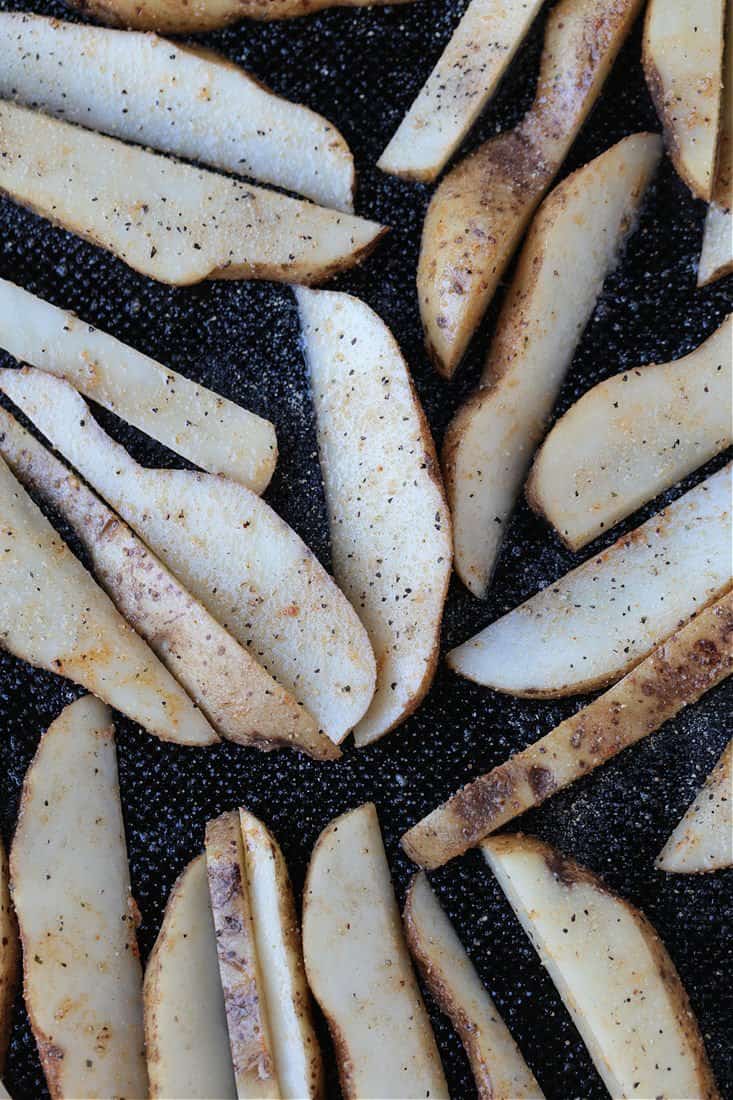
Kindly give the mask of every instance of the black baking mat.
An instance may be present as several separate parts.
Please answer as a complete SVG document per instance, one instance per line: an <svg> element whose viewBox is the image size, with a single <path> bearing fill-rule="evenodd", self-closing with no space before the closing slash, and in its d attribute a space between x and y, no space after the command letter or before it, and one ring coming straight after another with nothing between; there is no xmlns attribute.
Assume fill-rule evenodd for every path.
<svg viewBox="0 0 733 1100"><path fill-rule="evenodd" d="M225 745L211 750L186 750L158 742L122 717L117 722L121 786L134 888L143 917L140 935L144 957L153 943L170 886L187 860L200 851L206 819L241 802L265 820L282 844L299 891L313 842L332 816L372 798L378 806L399 899L403 896L412 867L397 846L401 832L461 784L547 731L585 700L545 702L506 698L461 680L441 667L430 695L417 714L380 744L325 765L288 752L266 755ZM95 248L0 199L0 273L276 422L282 458L267 497L328 566L328 541L312 419L293 301L288 288L266 284L209 283L181 290L153 284ZM465 5L419 0L402 8L326 12L303 20L268 25L246 22L202 39L252 70L273 89L325 113L348 139L359 167L358 212L390 224L393 232L364 266L331 284L364 297L389 324L405 352L438 442L458 401L475 382L497 307L493 307L453 385L436 377L423 352L414 281L420 229L430 189L381 175L374 163L438 55ZM546 838L605 876L610 884L646 911L665 941L691 996L723 1094L733 1096L733 1073L727 1032L733 1017L730 872L703 877L666 877L653 869L653 860L731 734L731 691L724 684L655 735L521 819L517 826ZM561 410L598 379L650 360L663 361L688 352L713 330L733 304L730 278L698 292L694 281L704 213L665 161L623 262L607 282L561 395ZM491 876L474 852L432 876L452 920L549 1098L600 1097L607 1095L568 1016ZM454 645L583 559L565 550L523 503L512 522L490 598L482 604L453 582L446 612L443 648ZM79 691L64 681L0 654L0 815L5 842L11 839L23 775L42 731ZM566 170L577 167L629 132L659 128L640 72L638 27L622 53L594 112L570 155ZM541 18L465 148L514 123L532 99L542 35ZM13 1097L28 1100L47 1095L32 1038L19 998L6 1080ZM442 1017L432 1014L453 1097L467 1100L475 1093L461 1047ZM105 413L99 419L140 459L153 466L181 461ZM0 1L0 8L68 16L58 3ZM331 1049L324 1034L331 1095L339 1095ZM633 527L660 505L657 501L624 526ZM721 458L686 482L692 484L723 463Z"/></svg>

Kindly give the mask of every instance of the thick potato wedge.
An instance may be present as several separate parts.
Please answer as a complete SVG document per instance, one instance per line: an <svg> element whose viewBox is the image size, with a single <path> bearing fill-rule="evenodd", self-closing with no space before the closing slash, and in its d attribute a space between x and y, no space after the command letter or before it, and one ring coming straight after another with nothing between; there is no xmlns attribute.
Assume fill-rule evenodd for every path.
<svg viewBox="0 0 733 1100"><path fill-rule="evenodd" d="M62 540L0 458L0 551L3 563L3 598L0 602L0 642L5 649L33 665L64 676L93 692L161 739L192 746L209 745L219 740L212 727L141 637L124 620L110 600Z"/></svg>
<svg viewBox="0 0 733 1100"><path fill-rule="evenodd" d="M439 60L379 160L377 166L384 171L405 178L429 182L437 177L470 129L495 91L503 75L542 5L542 0L506 4L506 0L471 0Z"/></svg>
<svg viewBox="0 0 733 1100"><path fill-rule="evenodd" d="M12 892L23 948L25 1001L51 1097L66 1100L84 1097L147 1097L144 1049L141 974L135 924L136 905L132 897L118 784L114 731L107 706L87 695L66 708L43 736L25 779L18 823L11 853Z"/></svg>
<svg viewBox="0 0 733 1100"><path fill-rule="evenodd" d="M733 313L697 350L675 361L624 372L592 388L557 422L538 452L525 490L531 506L551 523L562 540L573 550L579 549L733 443Z"/></svg>
<svg viewBox="0 0 733 1100"><path fill-rule="evenodd" d="M0 147L8 153L0 159L0 191L44 217L107 250L143 275L171 285L189 285L207 278L245 279L259 278L296 283L319 282L359 261L372 249L384 231L378 224L227 178L4 101L0 103Z"/></svg>
<svg viewBox="0 0 733 1100"><path fill-rule="evenodd" d="M448 654L449 665L461 675L502 692L532 697L569 695L601 687L616 680L693 615L727 591L733 581L730 548L732 466L728 465L608 548L558 580Z"/></svg>
<svg viewBox="0 0 733 1100"><path fill-rule="evenodd" d="M635 228L640 203L662 153L661 140L654 134L636 134L626 138L562 182L544 202L532 224L490 346L479 389L459 411L447 429L443 451L443 466L454 525L456 571L474 596L486 596L503 537L533 453L539 441L578 342L594 308L606 275L615 265L628 234Z"/></svg>
<svg viewBox="0 0 733 1100"><path fill-rule="evenodd" d="M669 838L656 863L660 870L676 873L702 873L733 866L733 740L731 740L696 798Z"/></svg>
<svg viewBox="0 0 733 1100"><path fill-rule="evenodd" d="M428 350L440 372L449 378L453 374L534 211L562 163L595 100L640 7L642 0L562 0L550 11L534 104L516 128L491 139L451 170L433 196L424 222L417 278L418 296Z"/></svg>
<svg viewBox="0 0 733 1100"><path fill-rule="evenodd" d="M97 578L127 622L137 630L222 736L238 743L262 748L295 747L319 758L333 759L340 753L308 714L182 585L124 522L2 408L0 408L0 454L17 478L70 524L90 557Z"/></svg>
<svg viewBox="0 0 733 1100"><path fill-rule="evenodd" d="M18 975L19 951L16 920L9 893L8 872L8 862L2 841L0 838L0 1073L4 1072L6 1055L10 1036L12 1010Z"/></svg>
<svg viewBox="0 0 733 1100"><path fill-rule="evenodd" d="M698 286L706 285L733 272L733 6L729 0L728 6L721 115L719 145L712 200L707 213L697 279Z"/></svg>
<svg viewBox="0 0 733 1100"><path fill-rule="evenodd" d="M367 634L350 604L297 535L258 496L228 479L179 470L144 469L100 429L80 395L67 383L35 369L0 371L0 386L195 597L307 710L334 742L340 742L365 713L374 692L375 662Z"/></svg>
<svg viewBox="0 0 733 1100"><path fill-rule="evenodd" d="M392 335L379 317L357 298L338 293L297 290L297 298L316 415L318 444L328 510L335 578L361 618L374 649L378 670L375 697L353 732L359 747L381 738L416 709L431 684L438 658L442 613L450 577L452 550L450 521L431 434L405 362Z"/></svg>
<svg viewBox="0 0 733 1100"><path fill-rule="evenodd" d="M353 211L354 168L351 153L338 131L322 116L273 94L240 68L212 53L200 53L156 37L58 21L24 13L0 13L0 96L111 135L296 192L324 206Z"/></svg>
<svg viewBox="0 0 733 1100"><path fill-rule="evenodd" d="M277 458L277 441L272 423L174 372L64 310L58 308L5 280L0 280L0 346L18 360L68 380L82 393L209 473L222 473L261 494L273 475Z"/></svg>
<svg viewBox="0 0 733 1100"><path fill-rule="evenodd" d="M431 994L456 1029L466 1050L476 1085L479 1100L543 1098L543 1093L476 972L464 948L434 894L424 872L414 876L408 891L403 917L407 941L414 959Z"/></svg>
<svg viewBox="0 0 733 1100"><path fill-rule="evenodd" d="M649 0L646 12L642 50L643 67L650 92L663 127L667 149L677 171L695 196L709 202L712 198L721 107L725 0Z"/></svg>
<svg viewBox="0 0 733 1100"><path fill-rule="evenodd" d="M490 833L598 767L628 747L655 732L682 709L694 702L733 673L733 594L728 594L679 630L607 692L503 764L470 783L408 831L402 839L403 848L416 863L433 869L467 850Z"/></svg>
<svg viewBox="0 0 733 1100"><path fill-rule="evenodd" d="M205 858L203 854L192 861L178 878L169 897L162 925L146 968L143 993L144 1001L145 1041L151 1100L211 1100L236 1100L237 1094L231 1062L223 995L219 978L217 949L208 888Z"/></svg>
<svg viewBox="0 0 733 1100"><path fill-rule="evenodd" d="M671 958L646 917L628 902L611 892L599 878L541 841L520 835L507 835L486 840L482 846L484 856L558 990L611 1096L642 1098L716 1100L719 1096L701 1035L686 994Z"/></svg>
<svg viewBox="0 0 733 1100"><path fill-rule="evenodd" d="M308 982L329 1024L337 1058L344 1100L372 1097L441 1100L449 1095L430 1024L409 959L374 804L368 803L333 820L320 835L312 854L304 891L303 914L303 948Z"/></svg>

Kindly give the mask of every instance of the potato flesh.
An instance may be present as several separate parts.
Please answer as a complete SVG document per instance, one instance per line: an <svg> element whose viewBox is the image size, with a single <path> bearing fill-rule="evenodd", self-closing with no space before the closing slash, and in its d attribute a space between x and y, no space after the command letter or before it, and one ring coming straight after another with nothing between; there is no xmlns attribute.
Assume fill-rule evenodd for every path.
<svg viewBox="0 0 733 1100"><path fill-rule="evenodd" d="M108 708L88 695L67 707L43 736L24 783L20 813L11 855L12 890L23 944L25 1000L51 1097L69 1100L80 1097L146 1097L147 1081L144 1055L141 974L118 784L114 733Z"/></svg>
<svg viewBox="0 0 733 1100"><path fill-rule="evenodd" d="M707 212L697 282L700 287L733 272L733 10L728 0L727 29L724 57L724 67L719 146L712 200Z"/></svg>
<svg viewBox="0 0 733 1100"><path fill-rule="evenodd" d="M731 585L730 527L731 519L731 468L730 464L609 547L505 615L448 655L449 665L461 675L502 692L532 697L567 695L599 687L618 679L696 612L725 592Z"/></svg>
<svg viewBox="0 0 733 1100"><path fill-rule="evenodd" d="M207 278L263 278L292 283L321 281L362 258L384 231L376 223L294 199L179 162L4 101L0 105L0 143L10 153L0 160L0 191L44 217L107 250L142 274L171 285L189 285Z"/></svg>
<svg viewBox="0 0 733 1100"><path fill-rule="evenodd" d="M661 156L661 141L656 135L636 134L621 141L560 184L545 201L532 225L494 335L482 375L482 388L463 406L448 428L443 451L443 463L453 520L457 572L474 596L485 596L520 488L584 329L596 305L605 277L615 266L626 238L635 229L640 203Z"/></svg>
<svg viewBox="0 0 733 1100"><path fill-rule="evenodd" d="M659 869L673 873L702 873L733 866L733 740L731 740L696 798L669 838L656 863Z"/></svg>
<svg viewBox="0 0 733 1100"><path fill-rule="evenodd" d="M19 952L16 921L10 897L8 883L8 864L4 846L0 838L0 1074L4 1071L6 1055L10 1036L12 1011L18 974Z"/></svg>

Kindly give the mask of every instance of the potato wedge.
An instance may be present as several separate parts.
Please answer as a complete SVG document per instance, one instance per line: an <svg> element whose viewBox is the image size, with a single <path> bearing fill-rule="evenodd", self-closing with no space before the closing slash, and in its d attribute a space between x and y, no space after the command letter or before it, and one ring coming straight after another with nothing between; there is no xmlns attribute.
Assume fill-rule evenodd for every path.
<svg viewBox="0 0 733 1100"><path fill-rule="evenodd" d="M696 798L669 838L655 864L659 869L671 873L703 873L733 866L733 740L731 740Z"/></svg>
<svg viewBox="0 0 733 1100"><path fill-rule="evenodd" d="M51 1097L66 1100L83 1097L147 1097L140 962L136 938L135 903L132 897L119 792L113 725L108 707L89 695L68 706L44 734L25 779L17 828L11 851L12 895L18 918L23 949L25 1001Z"/></svg>
<svg viewBox="0 0 733 1100"><path fill-rule="evenodd" d="M68 383L34 369L0 371L0 386L187 588L186 589L304 706L333 741L340 742L365 713L374 692L375 663L368 637L354 610L305 544L258 496L228 479L179 470L144 469L102 431L81 397Z"/></svg>
<svg viewBox="0 0 733 1100"><path fill-rule="evenodd" d="M530 697L571 695L604 686L619 678L693 615L727 591L733 581L730 548L732 464L728 465L609 547L540 592L448 654L448 664L461 675L501 692Z"/></svg>
<svg viewBox="0 0 733 1100"><path fill-rule="evenodd" d="M399 348L383 321L359 299L340 293L297 290L297 298L316 415L318 446L327 502L335 578L361 618L372 644L378 668L376 690L371 705L354 730L356 746L367 745L385 735L415 710L431 685L438 657L442 613L450 577L452 551L450 521L430 431Z"/></svg>
<svg viewBox="0 0 733 1100"><path fill-rule="evenodd" d="M436 65L376 165L384 171L404 178L429 182L437 177L471 128L491 97L542 5L542 0L508 4L503 0L471 0Z"/></svg>
<svg viewBox="0 0 733 1100"><path fill-rule="evenodd" d="M90 690L161 739L193 746L209 745L219 740L215 731L141 637L136 634L56 532L0 458L0 551L3 563L3 598L0 602L0 644L10 652L33 665L64 676Z"/></svg>
<svg viewBox="0 0 733 1100"><path fill-rule="evenodd" d="M243 70L213 53L202 53L153 36L64 22L30 14L0 12L0 96L125 140L293 191L322 205L349 212L353 210L354 168L352 155L340 133L322 116L273 94Z"/></svg>
<svg viewBox="0 0 733 1100"><path fill-rule="evenodd" d="M628 747L657 731L663 724L733 673L733 594L729 593L680 629L607 692L554 728L550 733L463 788L404 834L402 846L416 863L432 869L459 855L495 830L598 767Z"/></svg>
<svg viewBox="0 0 733 1100"><path fill-rule="evenodd" d="M191 861L175 883L168 900L161 928L146 968L144 986L145 1041L151 1100L201 1099L236 1100L237 1095L231 1061L222 990L219 977L216 941L209 897L205 857L201 855Z"/></svg>
<svg viewBox="0 0 733 1100"><path fill-rule="evenodd" d="M2 100L0 104L0 148L10 152L0 159L0 191L45 218L109 251L141 274L171 285L189 285L207 278L242 279L260 278L292 283L321 281L364 258L385 231L375 223L233 180L116 140Z"/></svg>
<svg viewBox="0 0 733 1100"><path fill-rule="evenodd" d="M17 422L12 416L0 407L0 454L18 479L69 523L89 555L97 579L129 624L141 635L221 735L238 743L268 749L287 746L301 749L318 758L332 759L340 753L309 715L180 583L123 521Z"/></svg>
<svg viewBox="0 0 733 1100"><path fill-rule="evenodd" d="M726 43L724 53L724 66L719 145L712 200L707 213L697 279L698 286L703 286L733 272L733 7L729 1L728 6Z"/></svg>
<svg viewBox="0 0 733 1100"><path fill-rule="evenodd" d="M521 835L506 835L484 841L482 852L559 992L611 1096L714 1100L719 1096L700 1032L675 966L647 918L631 904L613 893L597 876L539 840Z"/></svg>
<svg viewBox="0 0 733 1100"><path fill-rule="evenodd" d="M418 296L428 350L441 374L451 378L534 211L560 167L598 95L619 50L641 6L641 0L562 0L550 11L534 104L516 128L489 140L446 175L432 198L424 223L417 277Z"/></svg>
<svg viewBox="0 0 733 1100"><path fill-rule="evenodd" d="M725 0L649 0L646 12L642 50L643 67L650 93L663 126L666 146L676 170L695 196L709 202L712 198L721 107Z"/></svg>
<svg viewBox="0 0 733 1100"><path fill-rule="evenodd" d="M303 915L303 942L305 963L309 984L331 1028L344 1100L379 1097L440 1100L449 1096L433 1034L409 958L374 805L369 802L333 820L320 835L312 854L304 890Z"/></svg>
<svg viewBox="0 0 733 1100"><path fill-rule="evenodd" d="M619 374L593 387L560 418L538 451L526 487L527 498L534 509L549 521L565 544L576 551L733 443L733 313L724 322L696 351L670 363L652 365Z"/></svg>
<svg viewBox="0 0 733 1100"><path fill-rule="evenodd" d="M582 333L593 311L605 277L615 266L626 238L635 229L639 207L663 150L657 135L640 133L627 137L566 179L547 197L532 224L490 346L479 389L457 413L447 430L443 450L443 466L454 525L456 572L474 595L485 597L516 498Z"/></svg>
<svg viewBox="0 0 733 1100"><path fill-rule="evenodd" d="M476 972L461 942L435 896L424 872L413 876L407 896L403 917L408 945L425 983L442 1011L449 1017L466 1050L476 1085L479 1100L543 1098L543 1093Z"/></svg>
<svg viewBox="0 0 733 1100"><path fill-rule="evenodd" d="M3 842L0 838L0 1073L4 1072L5 1062L10 1036L12 1011L17 982L19 961L19 951L16 920L9 893L8 874L8 863Z"/></svg>
<svg viewBox="0 0 733 1100"><path fill-rule="evenodd" d="M3 1084L0 1080L0 1100L12 1100L9 1093L8 1093Z"/></svg>

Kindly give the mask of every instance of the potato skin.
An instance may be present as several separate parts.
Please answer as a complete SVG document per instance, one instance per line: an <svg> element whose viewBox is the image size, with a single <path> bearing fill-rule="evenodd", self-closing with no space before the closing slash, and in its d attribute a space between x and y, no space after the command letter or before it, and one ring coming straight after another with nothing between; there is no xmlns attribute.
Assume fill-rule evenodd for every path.
<svg viewBox="0 0 733 1100"><path fill-rule="evenodd" d="M122 28L163 33L194 33L217 29L246 18L262 21L280 20L304 16L331 7L381 6L386 3L407 3L411 0L194 0L193 4L182 0L87 0L67 0L69 6L99 22Z"/></svg>

